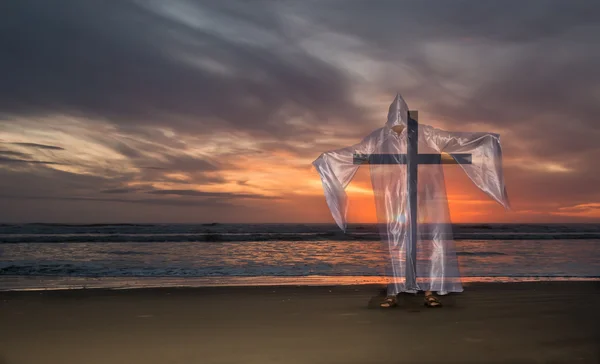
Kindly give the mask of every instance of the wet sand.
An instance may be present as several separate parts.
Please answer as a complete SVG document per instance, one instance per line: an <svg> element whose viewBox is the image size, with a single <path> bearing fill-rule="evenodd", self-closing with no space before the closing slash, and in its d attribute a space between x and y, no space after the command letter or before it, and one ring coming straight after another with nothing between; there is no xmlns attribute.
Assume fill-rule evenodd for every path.
<svg viewBox="0 0 600 364"><path fill-rule="evenodd" d="M399 307L392 309L368 308L380 288L375 286L301 287L261 287L165 288L112 291L108 290L86 290L27 292L0 292L0 364L183 363L346 363L600 363L600 282L537 282L533 283L491 283L466 285L464 293L442 297L443 308L428 309L423 306L422 296L403 295Z"/></svg>

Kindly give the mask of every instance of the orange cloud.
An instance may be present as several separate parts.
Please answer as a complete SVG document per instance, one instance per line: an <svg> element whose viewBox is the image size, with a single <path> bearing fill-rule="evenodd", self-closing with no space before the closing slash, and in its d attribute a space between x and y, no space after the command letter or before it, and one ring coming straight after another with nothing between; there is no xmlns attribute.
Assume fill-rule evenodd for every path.
<svg viewBox="0 0 600 364"><path fill-rule="evenodd" d="M585 203L572 206L564 207L559 208L558 210L550 213L554 215L567 216L577 217L594 218L600 218L600 203Z"/></svg>

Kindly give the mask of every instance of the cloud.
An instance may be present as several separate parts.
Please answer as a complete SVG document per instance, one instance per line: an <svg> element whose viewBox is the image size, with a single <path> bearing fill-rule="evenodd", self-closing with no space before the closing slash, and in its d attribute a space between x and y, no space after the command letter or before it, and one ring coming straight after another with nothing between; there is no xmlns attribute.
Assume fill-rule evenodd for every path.
<svg viewBox="0 0 600 364"><path fill-rule="evenodd" d="M562 207L552 212L552 214L562 216L572 216L584 218L600 218L600 203L596 202L592 203L588 203L580 204L572 206L568 206Z"/></svg>
<svg viewBox="0 0 600 364"><path fill-rule="evenodd" d="M116 188L108 189L100 191L100 193L113 194L124 194L142 191L146 190L142 187L124 187L122 188Z"/></svg>
<svg viewBox="0 0 600 364"><path fill-rule="evenodd" d="M193 190L155 190L147 192L151 194L164 195L191 196L198 197L216 197L226 199L240 198L261 199L277 199L280 197L274 196L270 196L254 194L237 193L217 192L208 192Z"/></svg>
<svg viewBox="0 0 600 364"><path fill-rule="evenodd" d="M187 155L178 155L176 156L168 157L166 161L162 165L162 167L173 171L181 171L208 172L220 170L218 166L204 159Z"/></svg>
<svg viewBox="0 0 600 364"><path fill-rule="evenodd" d="M0 164L8 164L19 163L34 164L55 165L61 165L61 163L46 161L25 160L9 158L0 156Z"/></svg>
<svg viewBox="0 0 600 364"><path fill-rule="evenodd" d="M6 144L10 144L25 147L29 147L42 149L55 150L65 150L64 148L56 146L40 144L35 143L21 142L12 142Z"/></svg>
<svg viewBox="0 0 600 364"><path fill-rule="evenodd" d="M564 212L572 211L576 212L590 210L600 210L600 203L585 203L587 204L582 204L571 206L563 207L558 210L562 211L566 211Z"/></svg>
<svg viewBox="0 0 600 364"><path fill-rule="evenodd" d="M95 176L87 174L79 174L58 170L42 164L35 164L24 168L14 169L0 168L0 189L5 195L20 196L28 195L53 196L59 196L67 194L88 194L96 189L108 189L113 184L118 182L111 176Z"/></svg>
<svg viewBox="0 0 600 364"><path fill-rule="evenodd" d="M233 206L225 201L211 200L194 200L172 199L140 199L132 198L128 199L83 197L79 196L50 196L28 195L20 196L4 195L0 194L0 199L34 200L67 201L76 201L99 202L138 204L174 206L183 206L212 207L220 207Z"/></svg>
<svg viewBox="0 0 600 364"><path fill-rule="evenodd" d="M295 115L309 116L321 120L359 116L361 111L349 99L349 84L341 71L305 52L283 36L285 32L275 13L268 11L275 3L266 3L266 10L253 4L241 3L218 7L209 2L177 1L170 3L122 1L108 4L86 3L74 0L44 5L32 0L4 3L0 18L3 31L0 37L0 48L6 50L0 62L0 112L7 117L15 115L33 117L54 114L64 114L106 120L124 127L130 127L139 123L197 130L201 126L233 128L261 133L276 133L288 136L293 128L282 123L287 117ZM255 30L253 42L243 42L243 29ZM215 23L215 29L202 27L202 22L207 19ZM187 22L186 13L199 18Z"/></svg>
<svg viewBox="0 0 600 364"><path fill-rule="evenodd" d="M561 1L527 2L508 1L500 3L488 1L473 2L465 1L379 2L377 6L365 1L345 1L341 12L339 1L325 4L313 13L310 5L304 6L306 14L317 14L318 19L326 28L359 37L366 53L375 58L389 62L391 70L380 80L383 88L398 89L410 99L419 99L427 106L426 115L441 116L458 124L466 122L487 121L514 125L530 122L533 117L542 115L546 118L558 114L584 120L589 127L599 112L596 66L600 60L600 49L595 40L595 34L600 28L600 5L582 1L565 2ZM418 82L410 82L415 77Z"/></svg>
<svg viewBox="0 0 600 364"><path fill-rule="evenodd" d="M245 199L252 207L264 202L301 201L286 197L283 188L302 190L302 181L314 177L301 169L324 151L352 144L383 122L391 96L400 91L412 107L421 110L421 122L452 130L489 131L501 133L507 184L511 199L522 211L568 211L555 209L598 201L599 176L593 167L600 158L598 116L600 112L600 49L595 38L600 29L600 5L587 1L423 1L416 2L343 0L290 2L272 1L122 1L103 4L70 0L50 4L32 0L24 0L0 4L0 112L2 143L8 150L0 151L0 187L9 195L77 199L83 203L118 203L123 200L164 201L144 198L145 192L175 201L214 199L215 203ZM107 199L106 194L121 194L122 199ZM283 194L277 201L265 195Z"/></svg>
<svg viewBox="0 0 600 364"><path fill-rule="evenodd" d="M15 151L4 150L0 150L0 156L16 157L23 158L29 158L30 156L29 154Z"/></svg>

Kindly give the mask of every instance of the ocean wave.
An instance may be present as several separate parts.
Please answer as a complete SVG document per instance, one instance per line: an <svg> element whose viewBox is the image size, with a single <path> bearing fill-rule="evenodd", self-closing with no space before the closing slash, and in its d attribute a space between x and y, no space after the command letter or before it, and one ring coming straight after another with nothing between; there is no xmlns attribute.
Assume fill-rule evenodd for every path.
<svg viewBox="0 0 600 364"><path fill-rule="evenodd" d="M143 255L152 255L154 254L149 252L133 251L109 251L105 253L115 255L131 256L136 255L134 256Z"/></svg>
<svg viewBox="0 0 600 364"><path fill-rule="evenodd" d="M224 267L210 266L194 267L190 266L174 267L118 267L96 263L54 262L27 264L20 263L0 265L0 282L11 277L36 277L111 278L209 278L246 277L306 277L316 275L330 277L360 276L371 277L381 276L381 270L377 268L354 265L338 266L325 263L287 266L234 266ZM486 272L485 277L567 277L600 278L598 274L581 272L577 273L557 270L550 272L530 272L520 271ZM473 272L466 272L460 277L482 276Z"/></svg>
<svg viewBox="0 0 600 364"><path fill-rule="evenodd" d="M270 241L301 242L328 241L380 241L380 235L376 233L347 234L331 232L324 233L305 233L301 234L291 233L251 233L247 234L239 233L234 234L220 233L185 234L51 234L47 235L37 234L0 234L0 244L23 243L112 243L116 242L133 243L205 242L247 242ZM593 240L600 239L600 233L595 232L573 233L553 233L457 233L445 238L457 240L546 240L569 239L586 239ZM419 238L427 240L432 237L427 235L423 235Z"/></svg>
<svg viewBox="0 0 600 364"><path fill-rule="evenodd" d="M482 252L457 252L456 254L459 256L478 256L482 257L491 256L495 256L506 255L506 253L489 251L490 252L486 252L484 251Z"/></svg>
<svg viewBox="0 0 600 364"><path fill-rule="evenodd" d="M58 262L36 263L16 262L7 264L0 264L0 276L48 276L91 277L217 277L240 276L303 276L315 274L320 274L330 276L342 276L354 273L367 276L381 274L378 269L363 266L345 265L334 265L326 263L320 263L276 266L260 266L249 264L230 266L173 266L169 267L159 266L116 266L112 264L67 262Z"/></svg>

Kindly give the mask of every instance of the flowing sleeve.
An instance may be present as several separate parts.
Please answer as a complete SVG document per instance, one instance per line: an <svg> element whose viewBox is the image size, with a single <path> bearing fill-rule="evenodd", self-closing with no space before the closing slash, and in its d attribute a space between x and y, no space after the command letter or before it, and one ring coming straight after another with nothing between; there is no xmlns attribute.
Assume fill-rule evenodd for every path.
<svg viewBox="0 0 600 364"><path fill-rule="evenodd" d="M345 189L353 178L361 164L354 164L354 154L368 155L372 154L377 140L376 133L372 133L359 143L349 147L323 153L312 163L316 169L320 176L326 200L333 217L340 229L345 232L347 224L346 220L347 212L347 195Z"/></svg>
<svg viewBox="0 0 600 364"><path fill-rule="evenodd" d="M473 183L481 190L494 200L501 204L505 209L510 210L510 205L506 189L503 175L502 158L502 152L499 134L483 132L450 132L430 127L427 132L426 138L429 145L441 153L455 154L462 153L466 153L471 154L471 164L459 164Z"/></svg>

